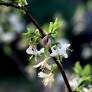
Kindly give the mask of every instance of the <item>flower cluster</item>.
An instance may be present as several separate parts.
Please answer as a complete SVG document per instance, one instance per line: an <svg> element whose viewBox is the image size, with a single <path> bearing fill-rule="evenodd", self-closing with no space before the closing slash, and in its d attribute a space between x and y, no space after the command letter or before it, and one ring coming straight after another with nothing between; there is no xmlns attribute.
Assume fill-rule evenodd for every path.
<svg viewBox="0 0 92 92"><path fill-rule="evenodd" d="M61 45L54 50L53 46L51 49L52 51L53 52L47 55L46 54L46 49L48 48L42 48L39 50L38 51L36 47L32 47L32 45L29 46L27 50L26 49L27 54L34 55L35 57L38 56L42 57L42 54L44 54L43 57L45 55L44 59L45 57L45 59L39 62L36 58L36 63L38 63L33 66L35 68L41 67L39 68L43 70L42 71L38 73L38 77L42 78L43 80L44 85L48 85L49 84L50 86L53 81L54 83L54 75L52 71L53 71L53 67L52 69L53 63L49 63L52 61L50 61L51 57L54 57L61 56L65 58L68 58L68 56L67 52L66 52L70 45L71 44L66 44L66 43L62 45Z"/></svg>
<svg viewBox="0 0 92 92"><path fill-rule="evenodd" d="M44 85L49 85L47 84L51 85L52 83L53 81L54 83L54 76L56 72L55 71L57 70L57 66L52 60L53 57L55 57L59 60L57 61L62 61L60 60L62 59L57 57L68 58L67 50L68 50L70 46L71 45L66 43L62 44L62 42L58 42L56 38L57 38L58 34L57 33L59 29L60 25L60 21L59 23L57 18L55 21L56 22L51 22L49 28L48 26L47 32L45 29L44 33L45 31L45 37L41 38L39 32L38 30L37 32L37 28L35 31L32 31L29 27L28 29L28 33L24 33L27 35L28 39L30 39L30 46L27 48L26 53L34 57L31 57L35 59L33 60L36 61L33 66L34 68L38 68L39 69L40 67L41 72L38 73L38 77L42 78L43 80ZM47 49L51 48L51 53L49 53L49 50Z"/></svg>

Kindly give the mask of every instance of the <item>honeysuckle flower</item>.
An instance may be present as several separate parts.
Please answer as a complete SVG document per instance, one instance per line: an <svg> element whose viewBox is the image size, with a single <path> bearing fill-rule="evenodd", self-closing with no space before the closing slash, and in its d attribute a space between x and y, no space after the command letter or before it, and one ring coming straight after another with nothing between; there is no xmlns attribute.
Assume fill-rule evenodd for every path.
<svg viewBox="0 0 92 92"><path fill-rule="evenodd" d="M69 82L69 83L73 90L75 90L78 86L78 82L77 78L74 78L73 80Z"/></svg>
<svg viewBox="0 0 92 92"><path fill-rule="evenodd" d="M83 92L89 92L89 90L87 88L83 88Z"/></svg>
<svg viewBox="0 0 92 92"><path fill-rule="evenodd" d="M71 44L64 44L59 50L60 55L61 55L66 58L68 58L68 56L67 52L66 52L70 45Z"/></svg>
<svg viewBox="0 0 92 92"><path fill-rule="evenodd" d="M43 72L39 72L41 73L38 73L38 77L43 78L43 83L45 86L50 85L51 87L51 85L54 81L54 74L52 73L47 74Z"/></svg>
<svg viewBox="0 0 92 92"><path fill-rule="evenodd" d="M38 51L36 48L34 48L30 45L26 51L27 54L35 55L39 55L43 53L44 53L44 48L40 48L42 49Z"/></svg>
<svg viewBox="0 0 92 92"><path fill-rule="evenodd" d="M52 57L58 56L59 54L57 49L51 48L52 52L50 55Z"/></svg>
<svg viewBox="0 0 92 92"><path fill-rule="evenodd" d="M61 46L56 48L56 49L51 48L52 52L50 55L52 57L58 56L58 55L62 56L66 58L68 58L68 56L67 52L66 52L70 45L71 44L66 44L66 43L62 45L59 45Z"/></svg>
<svg viewBox="0 0 92 92"><path fill-rule="evenodd" d="M32 66L35 68L37 68L41 66L41 68L48 68L46 69L51 70L51 67L48 63L48 58L45 59L36 65Z"/></svg>
<svg viewBox="0 0 92 92"><path fill-rule="evenodd" d="M81 90L84 92L92 92L92 87L88 88L90 87L85 87Z"/></svg>

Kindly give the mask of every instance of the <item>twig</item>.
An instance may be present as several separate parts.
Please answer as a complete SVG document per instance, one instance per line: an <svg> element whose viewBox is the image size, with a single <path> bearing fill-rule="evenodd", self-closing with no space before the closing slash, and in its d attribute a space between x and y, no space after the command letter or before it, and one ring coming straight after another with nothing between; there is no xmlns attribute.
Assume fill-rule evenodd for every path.
<svg viewBox="0 0 92 92"><path fill-rule="evenodd" d="M26 17L27 15L32 22L38 29L40 33L42 38L45 36L44 32L40 26L37 22L29 13L25 7L21 7L17 5L10 3L3 2L3 4L1 1L0 5L7 6L7 7L11 7L19 9L21 9L26 13ZM61 73L63 77L65 83L67 87L69 92L72 92L72 90L70 86L67 78L63 68L62 64L59 63L55 57L53 59L57 65L59 70L60 70ZM49 50L50 54L52 52L50 47Z"/></svg>
<svg viewBox="0 0 92 92"><path fill-rule="evenodd" d="M67 78L65 72L61 63L60 64L54 56L53 59L57 65L59 70L60 70L61 73L65 83L67 87L69 92L72 92L72 90L70 86ZM51 48L49 48L49 52L52 53Z"/></svg>
<svg viewBox="0 0 92 92"><path fill-rule="evenodd" d="M0 6L4 6L11 7L19 9L21 9L23 8L19 6L19 5L6 2L2 1L0 2Z"/></svg>
<svg viewBox="0 0 92 92"><path fill-rule="evenodd" d="M28 16L32 22L38 29L41 35L41 39L42 38L46 36L43 31L39 24L37 22L31 15L27 10L26 8L23 8L26 14L26 16Z"/></svg>

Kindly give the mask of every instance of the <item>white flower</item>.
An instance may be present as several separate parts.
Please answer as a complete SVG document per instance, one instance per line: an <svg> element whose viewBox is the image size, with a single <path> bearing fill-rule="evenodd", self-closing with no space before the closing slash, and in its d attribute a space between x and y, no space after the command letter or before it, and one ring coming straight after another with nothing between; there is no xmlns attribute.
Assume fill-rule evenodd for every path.
<svg viewBox="0 0 92 92"><path fill-rule="evenodd" d="M67 52L66 52L70 45L71 44L64 44L60 49L59 47L59 51L58 49L60 55L64 56L62 57L68 58Z"/></svg>
<svg viewBox="0 0 92 92"><path fill-rule="evenodd" d="M87 88L83 88L83 92L89 92L89 90Z"/></svg>
<svg viewBox="0 0 92 92"><path fill-rule="evenodd" d="M60 43L60 47L56 47L58 48L54 50L55 49L51 48L52 52L50 55L52 57L54 57L60 55L66 58L68 58L68 56L67 52L66 52L70 45L71 44L66 44L66 43L62 45Z"/></svg>
<svg viewBox="0 0 92 92"><path fill-rule="evenodd" d="M46 69L51 70L51 66L47 63L48 59L47 57L46 59L45 59L36 65L32 66L35 68L37 68L41 66L41 68L48 68Z"/></svg>
<svg viewBox="0 0 92 92"><path fill-rule="evenodd" d="M82 92L92 92L92 87L87 87L89 88L84 87L82 90L84 91Z"/></svg>
<svg viewBox="0 0 92 92"><path fill-rule="evenodd" d="M52 73L47 74L42 72L40 72L39 74L38 72L38 77L43 78L43 82L45 86L49 85L50 87L54 81L54 74Z"/></svg>
<svg viewBox="0 0 92 92"><path fill-rule="evenodd" d="M43 78L47 78L48 76L48 74L41 72L39 74L38 72L38 77Z"/></svg>
<svg viewBox="0 0 92 92"><path fill-rule="evenodd" d="M75 77L73 80L69 82L70 85L73 89L74 91L78 86L78 81Z"/></svg>
<svg viewBox="0 0 92 92"><path fill-rule="evenodd" d="M39 54L44 53L44 48L43 48L39 51L35 48L34 48L30 45L26 51L27 54L36 55L41 55Z"/></svg>
<svg viewBox="0 0 92 92"><path fill-rule="evenodd" d="M55 49L51 48L52 52L50 55L52 57L58 56L59 54L57 49Z"/></svg>

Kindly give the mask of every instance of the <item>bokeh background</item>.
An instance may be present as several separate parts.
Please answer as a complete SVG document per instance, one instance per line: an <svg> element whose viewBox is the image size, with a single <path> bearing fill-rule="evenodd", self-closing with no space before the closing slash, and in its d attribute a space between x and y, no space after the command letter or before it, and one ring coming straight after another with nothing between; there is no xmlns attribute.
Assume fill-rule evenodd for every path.
<svg viewBox="0 0 92 92"><path fill-rule="evenodd" d="M36 76L35 78L36 72L34 69L32 69L28 60L28 56L26 53L27 44L23 41L22 37L22 33L26 31L26 27L30 24L30 20L24 15L23 14L21 10L21 12L13 8L0 6L0 92L38 92L39 89L39 92L61 92L60 89L63 92L64 87L63 84L63 79L61 79L62 81L60 84L57 78L57 83L56 90L52 90L52 91L48 88L44 88L40 80ZM71 48L72 52L69 54L69 58L64 60L65 62L62 63L66 71L70 71L75 63L76 61L80 61L81 65L83 66L89 63L92 64L92 0L26 0L28 1L28 5L26 7L30 13L38 22L41 26L52 21L55 16L62 17L65 23L65 28L62 30L64 33L62 40L63 38L63 41L66 41L71 43ZM9 2L13 2L13 0L5 0L3 1Z"/></svg>

